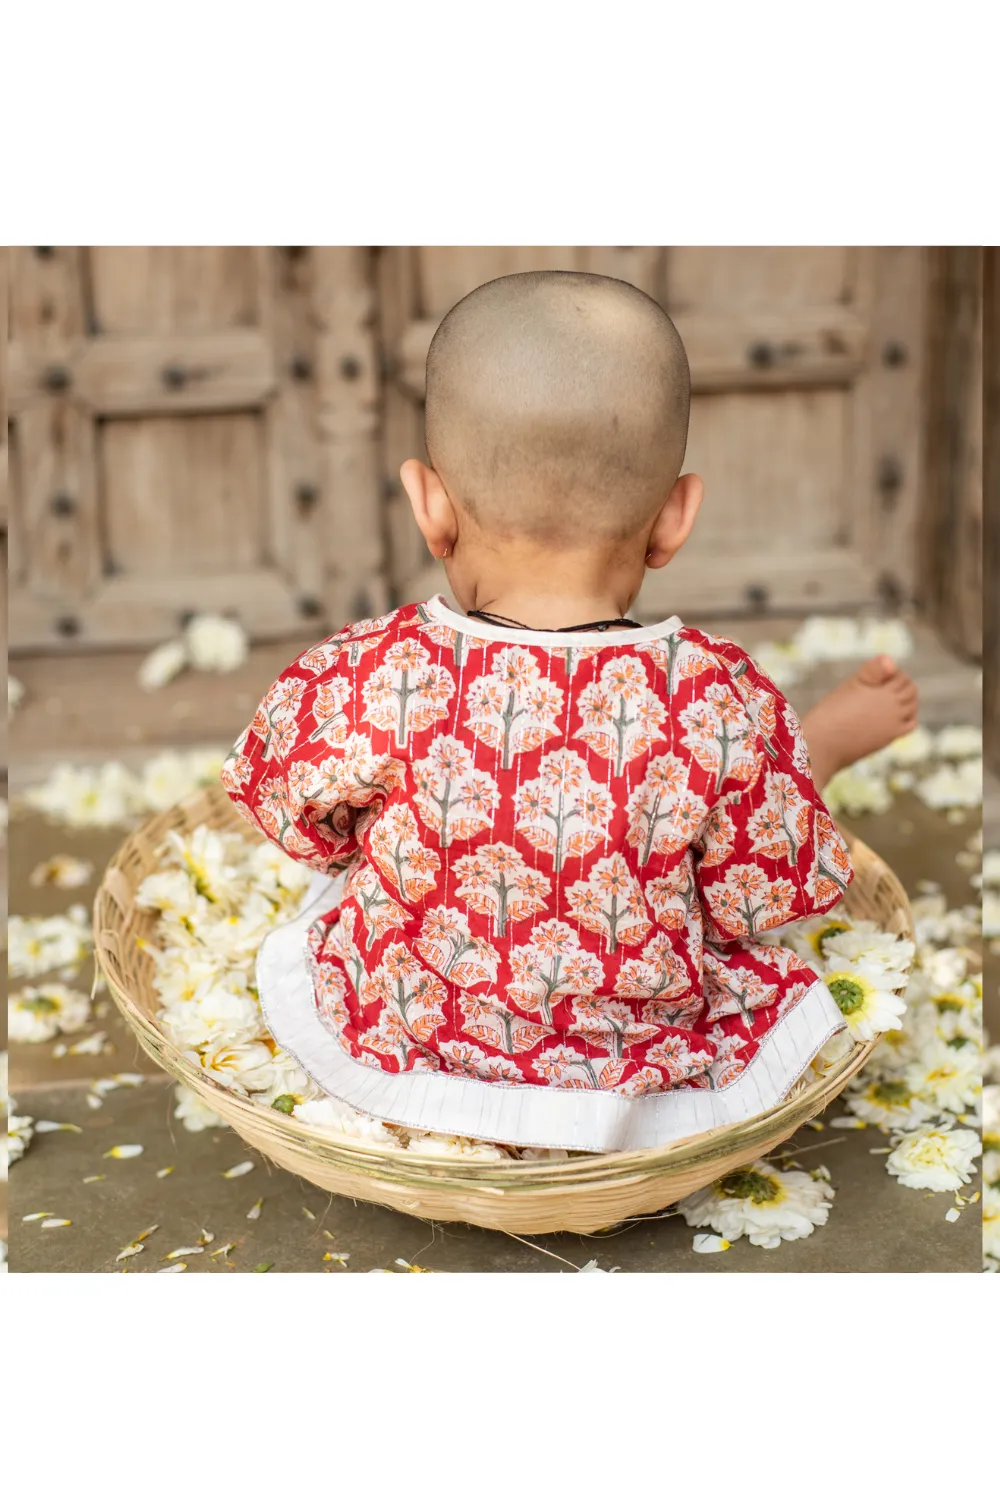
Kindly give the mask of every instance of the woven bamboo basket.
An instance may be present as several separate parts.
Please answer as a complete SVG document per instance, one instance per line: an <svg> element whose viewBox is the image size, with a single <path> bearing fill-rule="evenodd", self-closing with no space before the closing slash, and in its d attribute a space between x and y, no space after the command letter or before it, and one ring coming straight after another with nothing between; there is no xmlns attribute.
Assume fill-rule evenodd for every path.
<svg viewBox="0 0 1000 1500"><path fill-rule="evenodd" d="M543 1162L502 1162L421 1156L414 1151L392 1152L356 1139L326 1135L285 1114L249 1102L212 1080L183 1056L159 1028L152 962L139 941L153 938L157 914L137 908L134 897L143 878L158 867L158 852L169 830L190 833L200 824L253 836L221 789L211 788L148 820L127 839L104 873L94 906L96 957L118 1006L146 1052L174 1078L190 1087L247 1142L278 1165L333 1193L385 1205L427 1220L460 1221L511 1233L594 1232L630 1218L653 1214L723 1175L772 1152L800 1126L824 1110L868 1059L875 1043L859 1044L825 1075L802 1083L778 1107L735 1126L722 1127L661 1147ZM912 938L908 898L892 871L861 841L850 839L856 875L845 904L855 917L872 919L884 930Z"/></svg>

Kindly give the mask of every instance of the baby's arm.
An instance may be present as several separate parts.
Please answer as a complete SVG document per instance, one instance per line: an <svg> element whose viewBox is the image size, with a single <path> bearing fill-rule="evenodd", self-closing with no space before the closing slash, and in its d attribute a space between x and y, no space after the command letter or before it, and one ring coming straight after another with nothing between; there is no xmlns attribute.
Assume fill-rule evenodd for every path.
<svg viewBox="0 0 1000 1500"><path fill-rule="evenodd" d="M380 804L401 782L403 767L393 757L376 753L369 738L356 730L354 720L354 669L348 664L342 670L334 641L329 648L314 648L285 670L263 699L252 722L227 757L221 780L242 817L291 856L329 875L348 867L358 856L359 836ZM321 671L310 668L310 661L322 662Z"/></svg>

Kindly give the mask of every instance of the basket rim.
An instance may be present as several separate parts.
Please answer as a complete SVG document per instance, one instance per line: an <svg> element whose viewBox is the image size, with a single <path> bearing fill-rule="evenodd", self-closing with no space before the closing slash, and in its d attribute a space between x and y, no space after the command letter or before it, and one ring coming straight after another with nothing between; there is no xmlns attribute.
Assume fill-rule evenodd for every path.
<svg viewBox="0 0 1000 1500"><path fill-rule="evenodd" d="M556 1191L612 1178L618 1184L634 1172L643 1177L665 1175L695 1161L707 1163L758 1143L764 1155L828 1105L870 1057L880 1038L856 1043L844 1057L771 1109L732 1125L723 1125L661 1145L617 1152L583 1153L561 1160L498 1160L424 1153L412 1147L396 1151L362 1138L328 1132L240 1095L209 1076L175 1045L114 975L121 962L108 939L120 946L113 916L123 908L110 887L143 844L160 846L182 812L197 812L199 805L230 808L222 787L210 787L189 795L169 809L146 819L129 833L105 868L93 902L94 957L120 1012L147 1053L176 1080L191 1088L239 1133L240 1122L293 1150L387 1180L414 1184L419 1181L449 1182L463 1190L502 1191L518 1188ZM898 888L905 937L913 938L912 920L905 892L891 868L859 838L844 832L856 861L861 857L880 866ZM252 833L233 813L232 830L252 838Z"/></svg>

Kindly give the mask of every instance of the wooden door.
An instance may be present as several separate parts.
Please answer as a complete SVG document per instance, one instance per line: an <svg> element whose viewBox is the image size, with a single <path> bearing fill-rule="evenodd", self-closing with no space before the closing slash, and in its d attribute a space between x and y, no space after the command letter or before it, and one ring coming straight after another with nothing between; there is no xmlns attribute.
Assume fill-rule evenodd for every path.
<svg viewBox="0 0 1000 1500"><path fill-rule="evenodd" d="M14 250L11 283L10 405L12 418L12 636L15 649L148 644L170 637L191 612L211 610L234 615L258 640L299 634L384 608L377 435L378 376L372 330L371 252L365 249L258 249L250 247L64 247Z"/></svg>
<svg viewBox="0 0 1000 1500"><path fill-rule="evenodd" d="M915 584L914 532L920 480L919 415L925 253L918 249L793 248L473 248L384 249L379 260L379 296L386 374L383 448L392 580L399 601L420 598L445 585L443 570L429 561L398 484L398 465L406 456L423 456L421 409L426 352L437 323L457 299L487 279L527 268L582 269L623 277L655 296L674 318L690 353L694 397L686 468L703 474L708 494L694 537L673 565L648 576L635 611L644 617L831 610L911 599Z"/></svg>

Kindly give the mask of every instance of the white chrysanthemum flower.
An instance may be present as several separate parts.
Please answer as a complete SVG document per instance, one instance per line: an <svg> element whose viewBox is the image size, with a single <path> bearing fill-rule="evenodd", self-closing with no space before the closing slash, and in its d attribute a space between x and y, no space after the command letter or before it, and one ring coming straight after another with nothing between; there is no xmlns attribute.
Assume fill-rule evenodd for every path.
<svg viewBox="0 0 1000 1500"><path fill-rule="evenodd" d="M902 1080L886 1078L871 1080L863 1090L848 1095L845 1100L848 1110L864 1121L885 1128L907 1131L926 1123L935 1114L932 1106L919 1096Z"/></svg>
<svg viewBox="0 0 1000 1500"><path fill-rule="evenodd" d="M1000 1189L1000 1085L991 1084L984 1087L982 1096L983 1112L982 1135L983 1151L982 1174L985 1182Z"/></svg>
<svg viewBox="0 0 1000 1500"><path fill-rule="evenodd" d="M92 936L86 910L82 905L73 905L67 913L49 917L32 918L10 917L8 929L9 955L9 971L12 977L34 978L54 971L70 974L81 968L92 945Z"/></svg>
<svg viewBox="0 0 1000 1500"><path fill-rule="evenodd" d="M270 842L255 842L251 847L247 860L247 871L255 887L264 894L271 897L297 897L304 893L310 882L313 873L309 867L300 861L295 861Z"/></svg>
<svg viewBox="0 0 1000 1500"><path fill-rule="evenodd" d="M249 1043L258 1038L262 1028L260 1008L256 1000L248 993L235 991L222 984L204 988L191 1002L165 1012L164 1024L174 1042L185 1051L213 1046L223 1039L230 1045Z"/></svg>
<svg viewBox="0 0 1000 1500"><path fill-rule="evenodd" d="M176 1106L173 1117L180 1120L188 1132L198 1132L208 1129L224 1126L226 1122L208 1106L199 1094L181 1083L175 1087Z"/></svg>
<svg viewBox="0 0 1000 1500"><path fill-rule="evenodd" d="M9 1100L10 1110L7 1121L5 1160L8 1165L12 1164L23 1156L33 1137L33 1117L15 1114L16 1104L14 1100Z"/></svg>
<svg viewBox="0 0 1000 1500"><path fill-rule="evenodd" d="M916 785L916 793L925 804L935 810L945 810L955 808L969 808L981 805L983 785L983 764L980 758L964 760L956 764L943 764Z"/></svg>
<svg viewBox="0 0 1000 1500"><path fill-rule="evenodd" d="M984 1263L985 1269L995 1271L1000 1269L1000 1191L994 1186L988 1186L984 1189L982 1204L982 1239Z"/></svg>
<svg viewBox="0 0 1000 1500"><path fill-rule="evenodd" d="M245 896L239 870L230 857L232 846L227 837L201 824L190 836L183 838L172 830L168 835L168 842L197 891L212 903L236 906Z"/></svg>
<svg viewBox="0 0 1000 1500"><path fill-rule="evenodd" d="M222 956L212 953L198 946L170 947L160 950L148 949L155 966L153 986L165 1009L169 1010L194 999L200 991L217 983L245 984L245 976L230 973L230 967Z"/></svg>
<svg viewBox="0 0 1000 1500"><path fill-rule="evenodd" d="M911 732L894 740L888 747L888 755L895 766L910 767L921 763L929 759L934 751L935 741L932 733L921 725Z"/></svg>
<svg viewBox="0 0 1000 1500"><path fill-rule="evenodd" d="M140 789L135 779L120 763L112 761L95 768L76 767L66 764L58 766L47 781L26 791L23 798L26 804L54 821L76 828L120 826L129 823L135 815L143 810Z"/></svg>
<svg viewBox="0 0 1000 1500"><path fill-rule="evenodd" d="M939 1112L962 1113L975 1106L982 1089L981 1060L977 1047L969 1041L956 1046L937 1038L922 1050L920 1056L906 1069L905 1080L914 1093L927 1100Z"/></svg>
<svg viewBox="0 0 1000 1500"><path fill-rule="evenodd" d="M201 614L194 617L186 627L184 639L191 664L199 670L222 673L234 671L245 662L248 652L248 641L244 629L238 622L219 615Z"/></svg>
<svg viewBox="0 0 1000 1500"><path fill-rule="evenodd" d="M93 875L94 867L92 863L66 854L59 854L39 863L32 871L28 881L34 887L52 886L62 890L76 889L87 884Z"/></svg>
<svg viewBox="0 0 1000 1500"><path fill-rule="evenodd" d="M849 965L834 958L821 976L841 1012L852 1037L861 1041L871 1040L880 1033L896 1029L906 1010L906 1001L894 992L905 984L905 974L884 970L863 960Z"/></svg>
<svg viewBox="0 0 1000 1500"><path fill-rule="evenodd" d="M282 1112L291 1114L294 1107L319 1096L320 1091L292 1056L279 1047L272 1058L270 1078L267 1084L255 1093L255 1098L273 1107L278 1100Z"/></svg>
<svg viewBox="0 0 1000 1500"><path fill-rule="evenodd" d="M135 898L136 905L142 909L151 909L172 915L187 927L188 931L207 914L208 899L200 893L195 885L184 871L176 869L164 869L145 877L138 888Z"/></svg>
<svg viewBox="0 0 1000 1500"><path fill-rule="evenodd" d="M976 1132L969 1129L951 1129L927 1126L904 1135L886 1161L887 1171L898 1178L902 1186L939 1192L955 1190L969 1182L975 1170L975 1160L982 1152L981 1142Z"/></svg>
<svg viewBox="0 0 1000 1500"><path fill-rule="evenodd" d="M914 647L912 634L904 622L898 619L867 619L862 622L859 631L858 654L863 657L885 654L899 661L911 655Z"/></svg>
<svg viewBox="0 0 1000 1500"><path fill-rule="evenodd" d="M828 1071L852 1052L855 1045L855 1040L846 1026L836 1032L823 1046L813 1059L811 1066L813 1072L820 1076L825 1076Z"/></svg>
<svg viewBox="0 0 1000 1500"><path fill-rule="evenodd" d="M412 1131L409 1134L409 1150L422 1155L447 1156L493 1160L511 1160L509 1153L494 1144L462 1137Z"/></svg>
<svg viewBox="0 0 1000 1500"><path fill-rule="evenodd" d="M148 692L160 689L176 677L188 663L188 652L184 641L180 639L172 639L155 648L141 663L138 674L138 682L143 689Z"/></svg>
<svg viewBox="0 0 1000 1500"><path fill-rule="evenodd" d="M197 787L212 785L218 782L223 766L230 752L226 747L204 747L186 752L185 758L193 784Z"/></svg>
<svg viewBox="0 0 1000 1500"><path fill-rule="evenodd" d="M981 935L981 918L978 906L948 909L943 895L937 891L919 896L911 901L911 913L922 964L926 959L925 949L930 945L937 946L977 943Z"/></svg>
<svg viewBox="0 0 1000 1500"><path fill-rule="evenodd" d="M1000 888L1000 850L996 849L983 851L982 860L982 878L984 886Z"/></svg>
<svg viewBox="0 0 1000 1500"><path fill-rule="evenodd" d="M60 1032L71 1033L82 1029L89 1019L91 1004L89 996L59 983L48 983L38 987L27 988L11 996L8 1002L8 1026L10 1039L17 1042L35 1043L47 1041Z"/></svg>
<svg viewBox="0 0 1000 1500"><path fill-rule="evenodd" d="M855 659L866 653L862 643L862 628L857 619L822 616L812 616L805 620L793 636L793 643L803 660L810 664L828 661L841 661Z"/></svg>
<svg viewBox="0 0 1000 1500"><path fill-rule="evenodd" d="M147 808L153 811L167 810L199 788L200 783L193 775L188 757L173 751L167 751L147 761L141 771L141 788L143 800Z"/></svg>
<svg viewBox="0 0 1000 1500"><path fill-rule="evenodd" d="M893 800L884 775L874 770L862 761L836 773L822 791L823 799L833 815L841 813L856 817L866 814L879 814L889 810Z"/></svg>
<svg viewBox="0 0 1000 1500"><path fill-rule="evenodd" d="M270 1080L272 1055L270 1049L262 1041L230 1042L224 1038L215 1038L207 1046L189 1051L184 1054L191 1061L198 1063L209 1076L235 1092L252 1093L260 1089L266 1089Z"/></svg>
<svg viewBox="0 0 1000 1500"><path fill-rule="evenodd" d="M940 730L936 738L935 751L940 758L948 760L962 760L970 758L982 758L983 750L983 736L982 729L971 725L951 725Z"/></svg>
<svg viewBox="0 0 1000 1500"><path fill-rule="evenodd" d="M878 931L872 922L858 922L850 930L822 935L821 941L822 954L832 964L842 961L851 964L861 962L884 973L892 972L894 976L907 971L915 955L915 944L892 934Z"/></svg>
<svg viewBox="0 0 1000 1500"><path fill-rule="evenodd" d="M779 1171L763 1160L728 1174L718 1181L679 1201L677 1209L691 1227L710 1228L731 1243L746 1234L751 1243L768 1249L777 1247L781 1241L806 1237L827 1220L834 1191L825 1180L801 1171Z"/></svg>
<svg viewBox="0 0 1000 1500"><path fill-rule="evenodd" d="M323 1097L296 1105L292 1112L293 1116L319 1131L363 1139L387 1149L399 1151L404 1149L403 1142L380 1122L370 1117L359 1113L340 1101L331 1097Z"/></svg>

